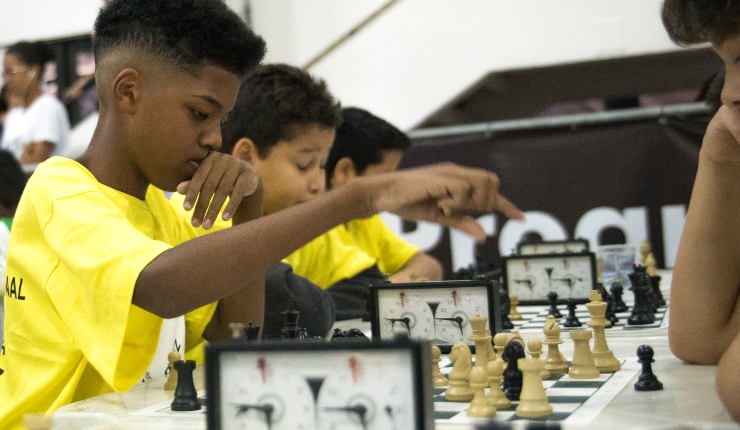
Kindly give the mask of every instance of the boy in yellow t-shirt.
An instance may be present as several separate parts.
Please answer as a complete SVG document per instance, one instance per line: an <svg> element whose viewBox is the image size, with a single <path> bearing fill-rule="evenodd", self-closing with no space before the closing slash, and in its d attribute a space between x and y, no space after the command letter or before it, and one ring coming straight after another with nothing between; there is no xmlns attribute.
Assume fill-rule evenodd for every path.
<svg viewBox="0 0 740 430"><path fill-rule="evenodd" d="M389 228L377 214L368 218L356 219L336 227L289 256L286 261L293 265L295 271L327 289L335 303L338 319L361 317L366 310L367 284L378 281L378 276L386 276L391 282L406 282L416 279L442 280L442 267L438 261L404 240ZM327 188L338 188L357 177L392 172L397 169L403 155L410 145L410 139L401 131L386 121L362 109L351 107L342 109L342 124L338 129L326 163ZM323 270L329 261L336 270L332 271Z"/></svg>
<svg viewBox="0 0 740 430"><path fill-rule="evenodd" d="M17 428L25 413L50 413L63 405L112 390L126 391L143 377L157 350L163 318L185 317L186 339L214 341L230 337L229 322L262 322L265 272L283 258L333 226L383 210L408 218L442 222L463 229L482 241L486 235L480 225L462 213L500 211L517 218L522 212L498 194L498 179L494 174L448 164L360 179L294 207L261 218L263 187L252 166L241 160L215 151L221 146L221 124L234 105L242 77L263 57L264 44L221 0L113 0L101 10L95 25L94 52L101 113L88 149L76 160L54 157L40 164L28 182L14 218L7 262L4 341L0 355L0 429ZM185 193L185 208L194 210L190 225L174 212L161 190ZM196 238L192 227L211 228L227 196L222 218L234 222L235 227Z"/></svg>

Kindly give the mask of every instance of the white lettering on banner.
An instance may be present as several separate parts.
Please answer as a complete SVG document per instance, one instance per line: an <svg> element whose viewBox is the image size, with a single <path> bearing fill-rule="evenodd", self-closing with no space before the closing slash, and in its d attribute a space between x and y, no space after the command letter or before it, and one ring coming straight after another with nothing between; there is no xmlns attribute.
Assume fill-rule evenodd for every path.
<svg viewBox="0 0 740 430"><path fill-rule="evenodd" d="M648 238L647 227L647 210L645 207L631 208L625 208L622 214L614 208L604 207L590 209L581 217L576 225L574 237L587 239L591 250L596 250L599 245L598 237L605 228L614 227L622 230L625 236L626 244L639 247L644 239Z"/></svg>
<svg viewBox="0 0 740 430"><path fill-rule="evenodd" d="M648 239L648 212L646 207L626 208L622 211L609 207L600 207L589 210L578 220L573 237L587 239L593 251L599 246L598 237L604 229L612 227L623 231L627 243L639 247L643 239ZM525 212L526 221L509 220L502 226L499 236L499 255L509 255L524 234L529 232L538 233L544 240L568 240L568 235L562 223L552 215L539 211ZM686 209L686 205L666 205L661 208L662 229L664 253L664 265L667 269L673 267L680 237L683 227ZM425 252L436 247L442 234L441 226L426 222L418 222L416 231L402 232L402 220L396 215L385 213L381 217L390 228L406 240L418 246ZM462 232L452 229L450 233L451 259L453 270L467 266L475 262L475 241ZM485 215L478 218L486 233L492 237L496 232L496 218L492 215Z"/></svg>
<svg viewBox="0 0 740 430"><path fill-rule="evenodd" d="M414 244L423 250L428 250L436 247L442 235L443 229L441 225L432 222L418 221L415 230L407 232L403 232L403 220L396 215L382 211L380 214L381 219L395 232L401 235L407 241Z"/></svg>
<svg viewBox="0 0 740 430"><path fill-rule="evenodd" d="M683 229L686 213L686 205L669 205L661 207L661 212L664 253L665 267L673 267L675 263L677 249Z"/></svg>

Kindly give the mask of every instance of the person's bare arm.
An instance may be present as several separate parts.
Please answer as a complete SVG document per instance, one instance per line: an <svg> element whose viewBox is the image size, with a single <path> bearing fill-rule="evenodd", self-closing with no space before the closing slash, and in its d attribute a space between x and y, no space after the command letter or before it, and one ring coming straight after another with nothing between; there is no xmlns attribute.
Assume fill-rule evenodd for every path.
<svg viewBox="0 0 740 430"><path fill-rule="evenodd" d="M55 147L54 143L46 141L40 142L32 142L24 145L23 152L20 159L20 164L24 165L29 164L37 164L42 162L51 157Z"/></svg>
<svg viewBox="0 0 740 430"><path fill-rule="evenodd" d="M720 399L731 416L736 422L740 422L740 390L737 389L740 387L740 373L737 369L740 358L740 336L736 336L722 356L718 363L716 377L716 388Z"/></svg>
<svg viewBox="0 0 740 430"><path fill-rule="evenodd" d="M380 211L388 211L409 219L415 219L441 223L467 232L479 240L485 239L485 231L475 221L474 215L498 210L513 218L521 218L522 214L514 205L498 194L498 178L489 172L446 164L429 167L360 178L307 202L231 228L191 240L162 253L143 269L138 278L134 292L133 303L155 314L168 318L183 314L202 305L218 300L232 293L241 285L261 279L267 269L292 252L331 228L352 219L367 217ZM196 225L206 211L195 209L193 216ZM158 297L170 297L165 302Z"/></svg>
<svg viewBox="0 0 740 430"><path fill-rule="evenodd" d="M409 282L415 279L422 279L432 281L437 281L442 279L443 272L441 264L433 257L428 255L421 251L419 251L411 257L399 271L389 276L390 282Z"/></svg>
<svg viewBox="0 0 740 430"><path fill-rule="evenodd" d="M700 154L698 170L674 268L670 300L669 342L673 354L684 361L702 364L716 364L720 358L740 332L740 314L738 310L738 293L740 289L740 145L737 138L740 134L740 115L738 111L722 107L711 122L705 136Z"/></svg>
<svg viewBox="0 0 740 430"><path fill-rule="evenodd" d="M204 331L203 336L208 341L224 340L230 338L232 334L230 327L230 323L241 323L246 325L251 322L256 325L264 326L265 292L264 275L260 278L255 278L251 281L247 282L239 289L230 295L218 301L215 313ZM258 218L263 215L263 188L260 184L255 192L243 199L232 219L233 225L238 225Z"/></svg>

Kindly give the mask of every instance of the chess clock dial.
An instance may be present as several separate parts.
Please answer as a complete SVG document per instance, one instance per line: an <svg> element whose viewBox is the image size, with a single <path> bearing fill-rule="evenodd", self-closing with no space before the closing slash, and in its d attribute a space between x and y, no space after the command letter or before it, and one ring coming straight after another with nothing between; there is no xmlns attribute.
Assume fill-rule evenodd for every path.
<svg viewBox="0 0 740 430"><path fill-rule="evenodd" d="M397 340L392 342L373 342L277 341L253 344L227 342L210 344L206 351L206 389L208 428L221 430L242 429L259 429L280 430L284 429L325 430L356 429L369 430L404 429L433 430L430 343Z"/></svg>
<svg viewBox="0 0 740 430"><path fill-rule="evenodd" d="M572 240L553 241L533 242L522 242L517 245L517 255L559 254L567 253L588 252L589 250L589 242L585 239L574 239Z"/></svg>
<svg viewBox="0 0 740 430"><path fill-rule="evenodd" d="M371 286L370 291L371 325L373 339L387 340L392 339L400 332L412 338L429 340L441 348L442 352L448 352L453 344L462 340L474 347L474 343L469 341L472 331L468 321L477 315L488 318L492 333L500 332L499 287L498 282L482 281L440 281L442 282L388 283Z"/></svg>
<svg viewBox="0 0 740 430"><path fill-rule="evenodd" d="M595 274L595 255L591 252L577 253L509 256L502 258L502 276L504 284L510 294L517 294L520 304L547 304L547 294L552 291L557 293L559 299L573 298L580 302L587 302L591 291L596 287Z"/></svg>

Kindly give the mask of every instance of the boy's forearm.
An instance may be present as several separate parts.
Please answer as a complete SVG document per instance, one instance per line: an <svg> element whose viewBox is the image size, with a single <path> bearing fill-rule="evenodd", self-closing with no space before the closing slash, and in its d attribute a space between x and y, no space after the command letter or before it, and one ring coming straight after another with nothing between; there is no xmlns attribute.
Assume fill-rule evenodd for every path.
<svg viewBox="0 0 740 430"><path fill-rule="evenodd" d="M231 338L232 332L230 327L231 323L253 324L263 326L265 303L264 275L261 280L255 279L233 293L219 301L216 310L203 335L206 340L211 341L223 340ZM254 194L244 199L233 216L233 225L238 225L258 218L263 215L262 201L263 197L263 189L260 183Z"/></svg>
<svg viewBox="0 0 740 430"><path fill-rule="evenodd" d="M405 264L403 268L389 277L390 282L408 282L417 279L432 281L437 281L442 279L442 266L436 259L420 251L419 251Z"/></svg>
<svg viewBox="0 0 740 430"><path fill-rule="evenodd" d="M669 338L672 351L677 357L686 361L705 364L715 364L740 330L740 317L737 310L738 292L740 285L740 180L740 168L727 164L719 164L702 155L678 251L671 287L671 308L669 330Z"/></svg>
<svg viewBox="0 0 740 430"><path fill-rule="evenodd" d="M355 218L365 217L371 214L367 201L369 191L361 181L354 181L358 184L349 184L315 199L270 215L186 242L163 253L153 260L139 275L132 302L139 307L166 318L181 315L203 305L219 300L233 293L243 286L263 282L265 271L283 258L332 227Z"/></svg>

